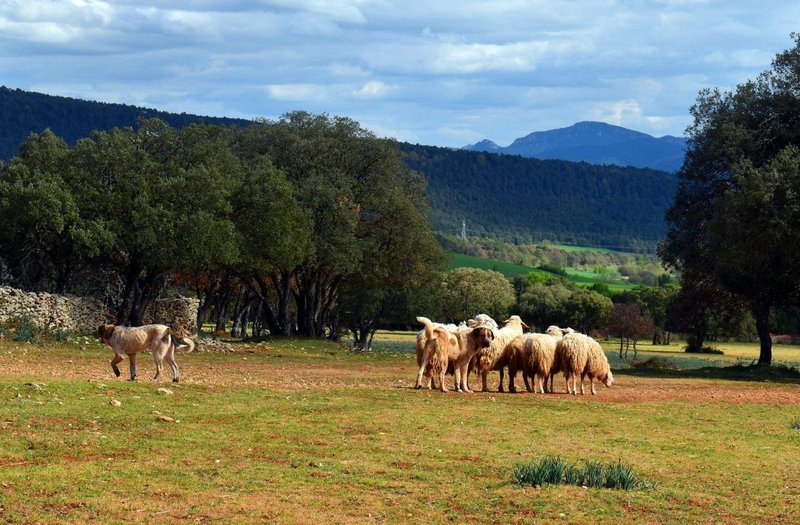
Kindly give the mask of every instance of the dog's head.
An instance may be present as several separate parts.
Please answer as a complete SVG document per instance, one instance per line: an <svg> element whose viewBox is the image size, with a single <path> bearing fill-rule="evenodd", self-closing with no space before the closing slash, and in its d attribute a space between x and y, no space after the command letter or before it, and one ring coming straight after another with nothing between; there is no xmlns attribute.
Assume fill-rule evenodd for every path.
<svg viewBox="0 0 800 525"><path fill-rule="evenodd" d="M471 330L470 335L475 341L478 348L488 348L491 344L494 338L494 332L490 328L483 326L479 326Z"/></svg>
<svg viewBox="0 0 800 525"><path fill-rule="evenodd" d="M109 345L111 344L111 338L115 330L116 326L111 324L103 324L98 327L98 334L101 340L105 343Z"/></svg>

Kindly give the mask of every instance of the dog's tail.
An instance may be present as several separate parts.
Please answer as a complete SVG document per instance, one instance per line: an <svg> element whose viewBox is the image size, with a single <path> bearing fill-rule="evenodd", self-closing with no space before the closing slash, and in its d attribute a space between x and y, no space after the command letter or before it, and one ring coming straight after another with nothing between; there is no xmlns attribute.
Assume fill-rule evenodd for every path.
<svg viewBox="0 0 800 525"><path fill-rule="evenodd" d="M195 344L192 339L186 338L182 338L174 337L173 339L175 343L175 350L184 352L188 353L192 352L195 348Z"/></svg>
<svg viewBox="0 0 800 525"><path fill-rule="evenodd" d="M429 319L425 317L420 316L415 319L425 326L425 335L427 339L433 339L433 324Z"/></svg>

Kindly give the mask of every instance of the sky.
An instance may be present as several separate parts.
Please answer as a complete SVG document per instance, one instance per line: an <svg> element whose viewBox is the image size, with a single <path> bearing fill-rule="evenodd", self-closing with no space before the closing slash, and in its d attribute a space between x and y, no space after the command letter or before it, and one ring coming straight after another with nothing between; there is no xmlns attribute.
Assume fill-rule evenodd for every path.
<svg viewBox="0 0 800 525"><path fill-rule="evenodd" d="M418 144L459 147L488 138L503 147L532 132L565 127L580 121L601 121L658 136L682 134L691 121L690 108L703 88L732 89L768 68L777 52L793 47L791 32L800 30L800 2L781 0L504 0L486 1L458 0L120 0L0 0L0 84L6 87L89 100L129 104L173 112L225 117L278 119L283 113L298 110L352 118L378 135Z"/></svg>

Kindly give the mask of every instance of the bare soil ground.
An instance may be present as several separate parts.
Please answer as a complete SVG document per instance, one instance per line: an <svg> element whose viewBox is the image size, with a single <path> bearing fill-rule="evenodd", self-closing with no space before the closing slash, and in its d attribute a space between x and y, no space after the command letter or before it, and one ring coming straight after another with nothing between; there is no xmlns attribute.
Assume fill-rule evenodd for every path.
<svg viewBox="0 0 800 525"><path fill-rule="evenodd" d="M305 357L289 356L262 344L244 347L236 352L221 354L199 353L177 355L182 383L224 387L249 385L278 390L295 390L351 387L362 388L395 388L412 389L416 373L412 356L377 359L373 363L332 353L321 356L312 353ZM610 388L597 384L597 396L591 396L587 380L584 385L588 395L575 397L576 402L590 399L596 402L615 403L681 401L710 403L800 405L800 382L777 382L728 381L690 377L646 377L626 374L625 369L615 372L615 384ZM46 347L23 345L0 352L0 377L23 377L30 376L72 380L80 379L107 383L127 378L127 362L121 363L122 379L114 377L110 366L111 352L104 353L94 349L70 352L62 350L52 351ZM515 394L497 392L498 374L490 375L490 392L474 392L474 396L539 396L525 392L521 377L517 378L518 389L524 391ZM140 355L138 361L139 381L150 381L154 368L150 355ZM556 376L556 394L545 394L563 399L568 396L562 376ZM471 374L471 386L479 389L479 380ZM165 367L164 384L169 382L169 367ZM447 395L464 395L450 391Z"/></svg>

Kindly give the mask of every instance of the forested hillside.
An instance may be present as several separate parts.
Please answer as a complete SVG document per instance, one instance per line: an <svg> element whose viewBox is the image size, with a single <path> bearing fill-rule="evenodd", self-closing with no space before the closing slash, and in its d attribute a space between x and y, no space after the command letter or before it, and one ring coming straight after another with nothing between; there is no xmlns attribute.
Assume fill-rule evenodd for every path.
<svg viewBox="0 0 800 525"><path fill-rule="evenodd" d="M670 173L646 169L613 167L553 160L538 160L506 155L415 145L401 144L409 166L427 176L433 207L431 219L436 232L459 233L464 219L469 235L489 235L519 242L558 240L562 242L629 249L653 249L665 232L665 210L672 202L677 186L677 177Z"/></svg>
<svg viewBox="0 0 800 525"><path fill-rule="evenodd" d="M0 160L8 161L18 153L20 144L33 132L38 133L48 128L71 145L81 138L88 137L93 130L108 130L114 127L134 127L139 117L158 118L177 128L182 128L193 122L203 121L208 124L233 125L244 125L249 121L239 119L204 117L182 113L178 114L129 105L88 101L65 97L54 96L0 86Z"/></svg>
<svg viewBox="0 0 800 525"><path fill-rule="evenodd" d="M665 232L664 212L676 192L676 175L655 170L594 165L556 160L540 160L514 156L399 143L409 167L427 176L433 208L430 218L435 229L442 233L461 233L462 219L466 221L469 235L477 235L515 242L528 242L546 240L634 250L652 251ZM7 161L18 154L20 145L31 133L49 129L70 144L96 130L108 130L115 127L135 127L139 117L157 117L178 129L197 121L213 124L245 126L251 123L245 120L204 117L186 114L174 114L128 105L93 102L47 95L0 87L0 160Z"/></svg>

